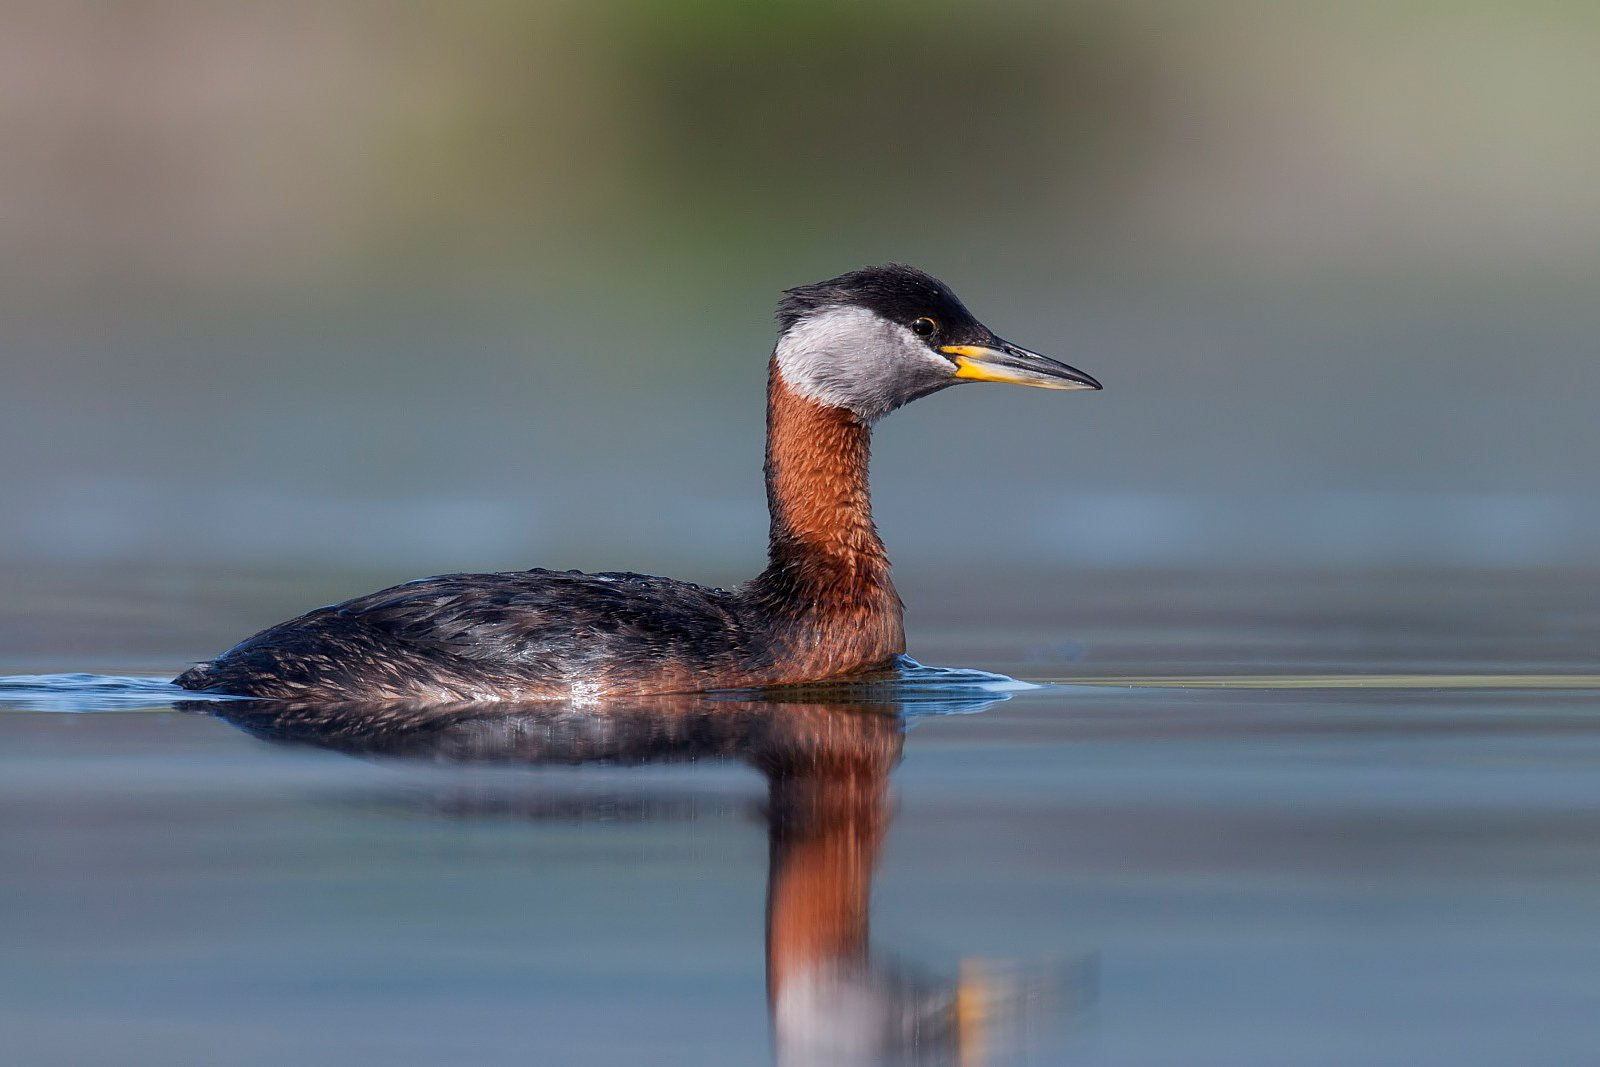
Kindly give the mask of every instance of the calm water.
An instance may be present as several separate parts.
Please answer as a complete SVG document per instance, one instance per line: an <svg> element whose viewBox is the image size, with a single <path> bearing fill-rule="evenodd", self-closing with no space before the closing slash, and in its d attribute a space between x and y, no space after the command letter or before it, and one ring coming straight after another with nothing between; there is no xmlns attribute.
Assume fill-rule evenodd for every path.
<svg viewBox="0 0 1600 1067"><path fill-rule="evenodd" d="M1600 1060L1600 680L1591 676L1600 626L1592 580L1505 578L1484 582L1090 583L1069 626L1012 596L981 626L935 600L914 643L925 656L1075 684L1017 689L981 677L933 675L780 695L663 698L596 707L360 712L222 702L182 705L158 682L56 676L126 663L155 675L149 651L133 643L55 658L42 679L36 651L14 659L0 705L0 1061L9 1064L551 1063L1352 1064L1578 1064Z"/></svg>

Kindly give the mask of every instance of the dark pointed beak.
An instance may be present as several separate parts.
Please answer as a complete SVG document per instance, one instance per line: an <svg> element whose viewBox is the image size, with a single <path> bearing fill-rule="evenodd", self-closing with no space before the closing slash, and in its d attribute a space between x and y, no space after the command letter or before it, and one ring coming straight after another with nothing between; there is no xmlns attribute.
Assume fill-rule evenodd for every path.
<svg viewBox="0 0 1600 1067"><path fill-rule="evenodd" d="M940 347L940 351L953 359L957 367L955 378L967 380L1001 382L1055 390L1099 390L1103 387L1096 379L1082 371L1047 357L996 338L991 343L982 345L952 345Z"/></svg>

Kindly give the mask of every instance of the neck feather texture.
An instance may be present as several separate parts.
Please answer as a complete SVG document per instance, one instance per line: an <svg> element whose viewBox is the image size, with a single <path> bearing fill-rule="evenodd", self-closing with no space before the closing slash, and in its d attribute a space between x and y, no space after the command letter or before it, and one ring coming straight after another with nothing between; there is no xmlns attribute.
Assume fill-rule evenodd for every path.
<svg viewBox="0 0 1600 1067"><path fill-rule="evenodd" d="M792 612L826 617L874 631L874 651L885 650L880 659L903 651L900 602L890 581L887 555L872 520L868 482L870 428L852 412L805 398L786 385L775 363L770 369L766 474L771 525L768 568L758 581L763 593Z"/></svg>

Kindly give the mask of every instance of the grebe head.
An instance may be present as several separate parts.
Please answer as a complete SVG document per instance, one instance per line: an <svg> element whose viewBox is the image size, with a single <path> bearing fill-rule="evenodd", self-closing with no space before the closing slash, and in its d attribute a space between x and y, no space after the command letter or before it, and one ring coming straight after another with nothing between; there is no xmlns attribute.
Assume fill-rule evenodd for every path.
<svg viewBox="0 0 1600 1067"><path fill-rule="evenodd" d="M1051 389L1100 389L1102 385L1084 372L1002 340L974 317L944 282L902 263L860 269L823 282L787 290L776 314L781 328L774 356L784 383L802 395L827 406L845 408L869 423L910 401L952 385L970 381L1005 382Z"/></svg>

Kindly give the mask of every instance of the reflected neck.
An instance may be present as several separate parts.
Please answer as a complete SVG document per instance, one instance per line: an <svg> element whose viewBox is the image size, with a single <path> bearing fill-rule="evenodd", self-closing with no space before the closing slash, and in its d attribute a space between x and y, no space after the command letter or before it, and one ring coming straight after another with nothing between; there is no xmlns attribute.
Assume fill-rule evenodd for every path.
<svg viewBox="0 0 1600 1067"><path fill-rule="evenodd" d="M902 736L898 718L880 713L818 719L804 705L783 711L813 731L802 744L763 761L769 784L769 870L767 912L768 998L780 1026L807 1021L786 1017L783 994L791 982L831 984L868 961L869 910L873 870L889 822L888 775L899 755Z"/></svg>

